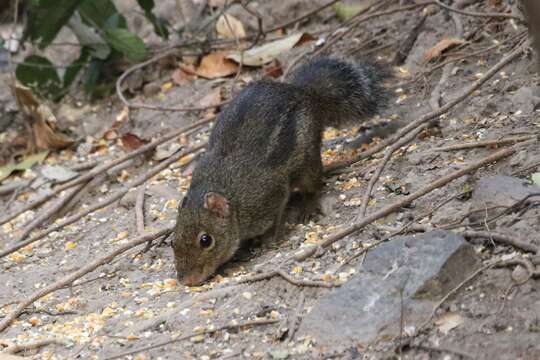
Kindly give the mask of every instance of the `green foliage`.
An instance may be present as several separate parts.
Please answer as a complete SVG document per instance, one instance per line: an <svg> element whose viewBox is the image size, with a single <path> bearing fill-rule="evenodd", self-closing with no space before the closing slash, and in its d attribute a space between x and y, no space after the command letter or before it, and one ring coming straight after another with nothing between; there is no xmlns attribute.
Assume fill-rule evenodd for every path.
<svg viewBox="0 0 540 360"><path fill-rule="evenodd" d="M41 49L47 47L54 39L62 27L66 24L82 1L83 0L44 1L46 0L35 0L29 2L28 20L26 26L23 36L23 41L27 39L38 44Z"/></svg>
<svg viewBox="0 0 540 360"><path fill-rule="evenodd" d="M153 14L152 9L155 7L154 0L137 0L140 7L144 10L146 18L153 24L154 30L159 36L163 38L168 39L169 33L167 28L168 24L162 19L158 18Z"/></svg>
<svg viewBox="0 0 540 360"><path fill-rule="evenodd" d="M16 71L16 78L24 85L31 88L35 94L55 100L61 97L62 89L63 88L62 83L52 63L45 57L35 55L31 55L25 58L23 63L17 66Z"/></svg>
<svg viewBox="0 0 540 360"><path fill-rule="evenodd" d="M127 30L119 28L111 28L105 30L105 37L110 46L119 52L124 54L130 59L136 61L143 59L145 55L146 51L144 42L137 36Z"/></svg>
<svg viewBox="0 0 540 360"><path fill-rule="evenodd" d="M17 79L25 85L31 87L36 94L58 101L66 93L68 88L73 84L82 70L86 72L84 88L87 93L95 95L98 89L111 89L110 85L101 83L113 80L110 64L122 56L132 61L141 61L146 55L146 48L142 39L128 30L125 17L119 13L112 0L64 0L60 1L42 0L27 0L27 19L23 35L23 41L33 43L43 49L50 45L64 26L69 27L76 36L81 46L80 57L67 67L61 80L56 68L46 57L34 55L27 57L23 63L18 65L16 71ZM153 26L156 33L165 39L169 36L168 24L154 15L153 10L155 5L154 0L137 0L147 19Z"/></svg>

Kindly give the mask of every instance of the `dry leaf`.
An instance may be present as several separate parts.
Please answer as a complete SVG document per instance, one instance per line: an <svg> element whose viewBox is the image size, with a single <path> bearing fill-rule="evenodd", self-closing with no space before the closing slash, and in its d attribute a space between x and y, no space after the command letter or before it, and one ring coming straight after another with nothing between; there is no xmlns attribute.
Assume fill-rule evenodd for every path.
<svg viewBox="0 0 540 360"><path fill-rule="evenodd" d="M445 38L440 41L434 46L427 50L424 56L423 62L426 63L434 59L439 57L445 51L455 46L464 44L466 40L455 38Z"/></svg>
<svg viewBox="0 0 540 360"><path fill-rule="evenodd" d="M437 326L439 331L444 334L448 334L448 332L464 323L464 319L460 314L456 313L447 313L439 318L435 323Z"/></svg>
<svg viewBox="0 0 540 360"><path fill-rule="evenodd" d="M176 69L172 74L172 80L175 84L180 86L189 83L193 78L189 73L181 69Z"/></svg>
<svg viewBox="0 0 540 360"><path fill-rule="evenodd" d="M283 39L277 40L248 50L243 52L243 55L238 52L232 53L226 57L238 63L242 61L244 65L253 66L261 66L270 62L276 58L281 54L293 48L293 47L301 45L309 41L313 41L315 38L311 35L307 33L298 33L289 36Z"/></svg>
<svg viewBox="0 0 540 360"><path fill-rule="evenodd" d="M218 19L216 23L216 30L218 34L221 38L230 39L242 38L246 36L246 34L242 23L237 19L231 15L221 15Z"/></svg>
<svg viewBox="0 0 540 360"><path fill-rule="evenodd" d="M265 64L264 71L266 76L274 78L278 78L282 76L283 75L283 71L281 63L276 59L270 63L266 65Z"/></svg>
<svg viewBox="0 0 540 360"><path fill-rule="evenodd" d="M35 149L42 150L54 149L58 150L63 149L73 144L75 142L66 136L60 133L55 133L48 124L48 122L57 122L55 116L47 105L43 103L39 103L29 88L24 87L20 85L16 85L15 92L17 102L21 110L30 120L32 126L34 143L29 144L32 153Z"/></svg>
<svg viewBox="0 0 540 360"><path fill-rule="evenodd" d="M202 58L201 62L199 66L195 71L197 75L208 79L212 79L229 76L236 73L238 69L238 65L232 61L227 59L225 52L215 52L209 54Z"/></svg>
<svg viewBox="0 0 540 360"><path fill-rule="evenodd" d="M103 140L104 139L111 141L109 140L114 140L118 138L118 135L116 131L110 129L105 132L103 136Z"/></svg>
<svg viewBox="0 0 540 360"><path fill-rule="evenodd" d="M140 138L136 135L131 133L125 133L127 134L122 135L121 139L122 145L126 150L131 151L135 150L149 142Z"/></svg>
<svg viewBox="0 0 540 360"><path fill-rule="evenodd" d="M6 178L13 172L17 170L25 170L31 168L35 164L43 161L47 156L49 152L48 151L44 151L37 154L31 155L25 158L21 162L14 164L16 163L10 163L1 167L0 168L0 181Z"/></svg>
<svg viewBox="0 0 540 360"><path fill-rule="evenodd" d="M206 107L210 108L219 105L221 102L221 90L220 88L216 88L206 95L200 100L199 101L199 106L204 108Z"/></svg>

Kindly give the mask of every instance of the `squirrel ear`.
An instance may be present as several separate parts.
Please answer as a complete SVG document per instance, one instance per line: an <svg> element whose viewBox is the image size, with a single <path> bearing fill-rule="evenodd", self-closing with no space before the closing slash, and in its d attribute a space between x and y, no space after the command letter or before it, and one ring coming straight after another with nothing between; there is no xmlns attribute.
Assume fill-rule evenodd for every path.
<svg viewBox="0 0 540 360"><path fill-rule="evenodd" d="M222 195L212 192L208 192L210 193L205 194L204 201L204 207L213 213L221 218L227 218L230 214L228 201Z"/></svg>

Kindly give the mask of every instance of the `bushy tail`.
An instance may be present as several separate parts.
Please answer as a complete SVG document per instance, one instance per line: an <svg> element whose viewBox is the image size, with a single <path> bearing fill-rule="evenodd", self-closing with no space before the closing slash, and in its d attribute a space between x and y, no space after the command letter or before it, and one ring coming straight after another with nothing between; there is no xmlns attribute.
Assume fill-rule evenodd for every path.
<svg viewBox="0 0 540 360"><path fill-rule="evenodd" d="M355 63L333 58L318 57L302 65L293 73L290 79L291 83L307 91L312 92L318 103L317 109L320 109L322 126L329 126L340 127L358 123L378 113L386 106L390 94L384 87L383 82L390 77L390 72L381 65L367 62Z"/></svg>

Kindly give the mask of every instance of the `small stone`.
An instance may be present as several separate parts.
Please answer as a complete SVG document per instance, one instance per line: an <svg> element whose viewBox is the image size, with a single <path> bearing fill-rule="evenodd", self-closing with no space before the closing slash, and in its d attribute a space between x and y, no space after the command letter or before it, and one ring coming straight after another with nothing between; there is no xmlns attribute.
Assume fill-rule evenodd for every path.
<svg viewBox="0 0 540 360"><path fill-rule="evenodd" d="M528 271L522 266L519 265L513 270L512 275L512 279L517 283L522 283L526 281L529 277Z"/></svg>

